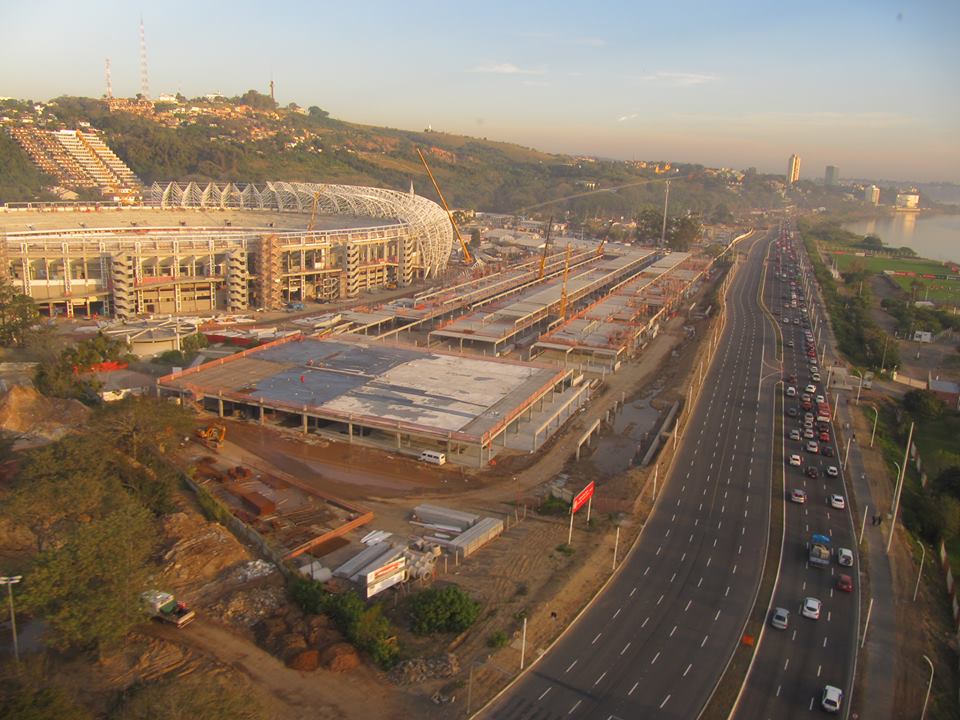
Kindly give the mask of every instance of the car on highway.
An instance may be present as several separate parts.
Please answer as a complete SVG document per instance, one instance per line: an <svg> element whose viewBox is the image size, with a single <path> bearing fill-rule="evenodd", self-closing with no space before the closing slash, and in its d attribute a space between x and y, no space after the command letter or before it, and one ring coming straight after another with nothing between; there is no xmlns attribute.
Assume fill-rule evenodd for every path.
<svg viewBox="0 0 960 720"><path fill-rule="evenodd" d="M822 430L821 430L818 437L820 441L825 442L829 442L830 440L830 436L828 431Z"/></svg>
<svg viewBox="0 0 960 720"><path fill-rule="evenodd" d="M809 478L814 479L819 479L819 469L815 466L811 465L806 468L805 473Z"/></svg>
<svg viewBox="0 0 960 720"><path fill-rule="evenodd" d="M825 457L834 457L834 451L832 446L828 445L824 445L821 450L822 455Z"/></svg>
<svg viewBox="0 0 960 720"><path fill-rule="evenodd" d="M851 550L847 548L839 548L837 557L839 566L852 567L854 563L854 556Z"/></svg>
<svg viewBox="0 0 960 720"><path fill-rule="evenodd" d="M789 397L795 397L797 393L796 388L792 386L788 386L786 389L786 395Z"/></svg>
<svg viewBox="0 0 960 720"><path fill-rule="evenodd" d="M821 377L819 373L814 371L811 371L811 380L815 382L819 382L821 381Z"/></svg>
<svg viewBox="0 0 960 720"><path fill-rule="evenodd" d="M801 400L808 403L812 402L812 397L807 393L803 393L801 396Z"/></svg>
<svg viewBox="0 0 960 720"><path fill-rule="evenodd" d="M816 403L820 404L825 402L825 397L822 395L818 394L815 399Z"/></svg>
<svg viewBox="0 0 960 720"><path fill-rule="evenodd" d="M806 492L801 489L794 489L791 493L790 498L792 502L800 504L804 504L806 502L807 496Z"/></svg>
<svg viewBox="0 0 960 720"><path fill-rule="evenodd" d="M816 439L815 431L811 428L806 428L803 433L804 439L809 440Z"/></svg>
<svg viewBox="0 0 960 720"><path fill-rule="evenodd" d="M802 602L801 609L801 613L804 617L815 620L820 619L822 603L819 599L812 597L806 597Z"/></svg>
<svg viewBox="0 0 960 720"><path fill-rule="evenodd" d="M800 318L794 318L794 320L793 321L795 325L800 325L801 321Z"/></svg>
<svg viewBox="0 0 960 720"><path fill-rule="evenodd" d="M805 392L812 395L816 393L816 386L812 384L808 384L805 388Z"/></svg>
<svg viewBox="0 0 960 720"><path fill-rule="evenodd" d="M831 465L826 468L826 474L831 477L839 477L839 471L837 467L833 465Z"/></svg>
<svg viewBox="0 0 960 720"><path fill-rule="evenodd" d="M827 684L824 688L821 700L821 708L826 711L831 713L835 713L839 712L842 703L843 693L841 689Z"/></svg>
<svg viewBox="0 0 960 720"><path fill-rule="evenodd" d="M813 428L814 424L814 420L811 418L809 419L804 419L803 424L803 425L805 429L809 428Z"/></svg>
<svg viewBox="0 0 960 720"><path fill-rule="evenodd" d="M837 584L837 589L844 592L853 592L853 582L851 576L844 574L838 575Z"/></svg>
<svg viewBox="0 0 960 720"><path fill-rule="evenodd" d="M791 406L787 410L787 412L788 416L793 417L797 417L799 412L796 408Z"/></svg>
<svg viewBox="0 0 960 720"><path fill-rule="evenodd" d="M789 340L787 343L787 347L789 348L793 348L795 347L795 343L794 340Z"/></svg>
<svg viewBox="0 0 960 720"><path fill-rule="evenodd" d="M806 444L805 449L807 452L816 454L819 450L819 446L817 442L813 440L808 440Z"/></svg>
<svg viewBox="0 0 960 720"><path fill-rule="evenodd" d="M832 508L839 509L845 509L845 500L843 496L839 494L832 494L829 499L829 503Z"/></svg>
<svg viewBox="0 0 960 720"><path fill-rule="evenodd" d="M801 458L799 454L791 454L789 461L791 466L800 466L802 463Z"/></svg>
<svg viewBox="0 0 960 720"><path fill-rule="evenodd" d="M790 430L790 439L798 442L801 438L801 433L799 429L795 428Z"/></svg>
<svg viewBox="0 0 960 720"><path fill-rule="evenodd" d="M770 623L773 628L784 630L788 629L790 612L784 608L776 607L772 614Z"/></svg>

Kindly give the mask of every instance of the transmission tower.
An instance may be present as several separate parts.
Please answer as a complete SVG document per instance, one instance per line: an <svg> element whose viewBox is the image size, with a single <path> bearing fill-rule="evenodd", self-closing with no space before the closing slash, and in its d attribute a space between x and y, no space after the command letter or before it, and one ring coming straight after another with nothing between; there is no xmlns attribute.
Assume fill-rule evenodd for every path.
<svg viewBox="0 0 960 720"><path fill-rule="evenodd" d="M109 58L106 58L105 63L106 99L112 99L113 97L112 89L111 70L111 62Z"/></svg>
<svg viewBox="0 0 960 720"><path fill-rule="evenodd" d="M149 101L150 95L146 45L144 23L141 15L139 31L140 67L141 92L142 98Z"/></svg>

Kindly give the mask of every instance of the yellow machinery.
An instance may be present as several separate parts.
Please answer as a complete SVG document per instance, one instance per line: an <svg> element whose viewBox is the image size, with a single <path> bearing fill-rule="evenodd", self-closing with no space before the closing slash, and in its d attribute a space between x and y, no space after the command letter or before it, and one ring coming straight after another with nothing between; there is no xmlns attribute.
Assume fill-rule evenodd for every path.
<svg viewBox="0 0 960 720"><path fill-rule="evenodd" d="M225 439L226 433L226 427L218 423L211 423L205 428L199 428L195 431L196 435L200 442L209 448L216 450L220 448Z"/></svg>
<svg viewBox="0 0 960 720"><path fill-rule="evenodd" d="M553 217L551 216L548 222L545 234L543 252L540 260L539 267L538 280L543 280L545 272L545 267L553 221Z"/></svg>
<svg viewBox="0 0 960 720"><path fill-rule="evenodd" d="M611 232L615 221L611 220L607 224L602 232L600 242L597 248L596 252L597 258L602 256L603 249Z"/></svg>
<svg viewBox="0 0 960 720"><path fill-rule="evenodd" d="M461 246L465 264L470 265L474 264L474 260L454 218L437 183L433 174L421 150L417 147L417 152L447 213Z"/></svg>
<svg viewBox="0 0 960 720"><path fill-rule="evenodd" d="M566 252L564 265L564 269L561 298L559 313L561 319L566 319L567 299L567 284L569 268L569 264L571 253L571 247L568 243L566 247Z"/></svg>

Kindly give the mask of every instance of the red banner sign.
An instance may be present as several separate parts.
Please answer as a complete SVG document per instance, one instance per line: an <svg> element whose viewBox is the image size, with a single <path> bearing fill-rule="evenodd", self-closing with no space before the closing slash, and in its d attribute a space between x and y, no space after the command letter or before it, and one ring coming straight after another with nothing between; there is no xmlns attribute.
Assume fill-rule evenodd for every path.
<svg viewBox="0 0 960 720"><path fill-rule="evenodd" d="M591 481L584 489L573 498L571 513L575 513L593 496L595 488L595 482Z"/></svg>

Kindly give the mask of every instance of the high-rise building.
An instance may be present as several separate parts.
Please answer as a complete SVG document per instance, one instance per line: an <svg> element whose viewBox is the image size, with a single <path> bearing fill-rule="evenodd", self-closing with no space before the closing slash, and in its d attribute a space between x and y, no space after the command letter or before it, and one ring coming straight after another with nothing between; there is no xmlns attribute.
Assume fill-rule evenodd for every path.
<svg viewBox="0 0 960 720"><path fill-rule="evenodd" d="M864 187L864 194L863 198L865 202L875 206L879 204L880 192L880 188L875 185L869 185Z"/></svg>
<svg viewBox="0 0 960 720"><path fill-rule="evenodd" d="M832 166L826 166L825 173L825 185L828 187L833 187L838 185L840 177L839 168L831 165Z"/></svg>
<svg viewBox="0 0 960 720"><path fill-rule="evenodd" d="M786 177L788 186L798 182L800 175L800 166L801 160L799 155L793 154L789 159L787 175Z"/></svg>

